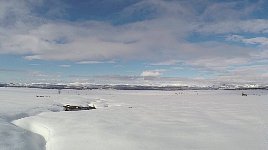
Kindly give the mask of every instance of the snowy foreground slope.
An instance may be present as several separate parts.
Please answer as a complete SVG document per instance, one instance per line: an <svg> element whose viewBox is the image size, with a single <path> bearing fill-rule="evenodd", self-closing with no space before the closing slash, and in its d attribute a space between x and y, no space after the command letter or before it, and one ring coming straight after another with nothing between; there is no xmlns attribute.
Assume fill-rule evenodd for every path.
<svg viewBox="0 0 268 150"><path fill-rule="evenodd" d="M135 150L139 149L146 150L224 150L228 149L237 150L254 150L252 149L264 150L268 149L268 91L243 91L249 94L246 98L241 96L242 91L127 91L105 90L87 90L83 91L69 90L63 90L60 95L54 90L28 89L4 88L0 88L0 138L5 140L0 140L0 149L16 149L35 150L39 149L56 150L75 150L84 149L107 150ZM97 108L97 110L70 112L66 112L62 111L62 105L69 104L86 105L92 102ZM41 95L46 97L35 97ZM38 133L44 137L38 136Z"/></svg>

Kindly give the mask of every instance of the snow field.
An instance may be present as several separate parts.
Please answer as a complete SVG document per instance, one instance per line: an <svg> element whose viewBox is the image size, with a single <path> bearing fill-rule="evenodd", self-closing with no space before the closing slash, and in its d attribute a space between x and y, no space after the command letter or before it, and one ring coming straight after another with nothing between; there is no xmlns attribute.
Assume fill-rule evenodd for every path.
<svg viewBox="0 0 268 150"><path fill-rule="evenodd" d="M105 90L80 91L68 90L63 90L61 95L55 94L56 92L52 90L47 92L50 97L39 107L41 112L45 108L48 110L39 114L21 119L12 121L18 126L43 136L46 140L46 150L71 150L75 149L118 150L124 149L133 150L141 149L146 150L161 150L165 149L172 150L224 150L228 149L243 150L250 150L254 149L263 150L268 149L267 127L268 119L268 91L244 91L250 94L246 97L241 96L241 91L127 91ZM58 111L51 111L49 107L57 107L52 110L57 110L61 106L69 103L73 104L84 105L92 103L97 106L97 110L70 112ZM37 98L26 100L32 108L37 108L33 101ZM13 95L20 95L23 89L18 89L12 91ZM17 97L13 99L9 98L14 104L18 103ZM26 91L34 95L33 89L27 89ZM37 90L40 94L45 91ZM15 106L10 105L10 109Z"/></svg>

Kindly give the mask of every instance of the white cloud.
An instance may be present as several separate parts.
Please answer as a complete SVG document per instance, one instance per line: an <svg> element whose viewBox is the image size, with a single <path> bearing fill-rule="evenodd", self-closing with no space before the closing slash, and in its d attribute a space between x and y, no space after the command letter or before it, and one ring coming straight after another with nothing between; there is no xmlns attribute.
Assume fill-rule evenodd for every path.
<svg viewBox="0 0 268 150"><path fill-rule="evenodd" d="M268 38L264 37L254 37L256 38L243 39L243 42L249 44L258 44L263 46L267 46L268 44Z"/></svg>
<svg viewBox="0 0 268 150"><path fill-rule="evenodd" d="M25 56L24 58L27 60L36 60L41 59L41 56L39 55L33 55L29 56Z"/></svg>
<svg viewBox="0 0 268 150"><path fill-rule="evenodd" d="M77 64L108 64L115 63L115 61L81 61L77 62Z"/></svg>
<svg viewBox="0 0 268 150"><path fill-rule="evenodd" d="M201 35L211 35L211 36L235 34L227 37L226 40L251 44L255 44L263 46L267 46L268 41L266 37L246 38L238 35L241 33L256 33L260 34L268 32L268 19L247 19L246 16L259 7L259 3L242 6L243 1L235 2L221 3L206 1L179 1L145 0L141 1L124 9L119 17L128 19L131 18L135 21L119 25L114 25L104 21L94 21L90 20L75 22L52 20L38 16L32 13L33 7L37 8L45 3L43 0L36 1L32 0L10 1L4 0L0 2L0 54L11 54L20 55L29 60L67 60L77 62L77 64L89 64L114 63L114 60L136 60L147 61L152 65L174 65L183 64L191 66L194 68L202 68L216 70L224 70L233 65L244 65L258 59L264 59L268 57L267 50L257 50L253 48L236 45L231 45L223 41L214 42L212 38L207 41L192 42L188 39L191 34L196 32ZM143 71L142 76L161 76L164 71L154 70ZM48 15L54 12L64 13L64 8L53 7L47 14ZM148 8L150 10L144 14L140 20L135 20L135 17ZM15 17L9 17L12 13ZM241 6L238 10L236 6Z"/></svg>
<svg viewBox="0 0 268 150"><path fill-rule="evenodd" d="M13 21L8 19L10 18L7 17L11 16L16 17L12 19L21 19L18 17L22 17L24 15L28 14L30 12L29 9L26 4L26 1L24 0L17 1L13 0L1 0L0 3L0 20L2 21L6 21L6 23L8 23L7 21Z"/></svg>
<svg viewBox="0 0 268 150"><path fill-rule="evenodd" d="M136 5L124 10L125 11L135 10L148 5L152 5L156 11L160 11L160 15L153 19L116 26L110 24L105 22L87 21L78 23L68 22L47 21L44 23L32 25L28 27L29 22L23 22L11 31L6 31L4 27L2 30L5 36L0 36L1 42L0 53L22 54L27 56L25 58L29 60L37 59L48 60L69 60L73 61L92 60L109 60L118 58L121 59L142 59L155 58L150 56L155 53L155 56L160 55L166 59L170 56L168 51L172 51L177 48L178 42L186 34L186 30L189 30L190 26L186 26L187 22L181 20L177 20L171 17L161 17L161 14L173 14L168 11L187 14L187 9L174 2L166 2L159 0L157 1L146 1L140 2L138 8ZM24 6L24 11L28 12L30 8ZM30 20L33 22L36 20ZM162 42L158 42L160 39Z"/></svg>
<svg viewBox="0 0 268 150"><path fill-rule="evenodd" d="M206 23L197 24L197 26L196 31L201 33L214 34L219 34L238 33L267 33L268 31L268 20L264 19L250 19L248 20L227 20L209 23L204 22Z"/></svg>
<svg viewBox="0 0 268 150"><path fill-rule="evenodd" d="M231 36L227 36L226 39L227 40L229 41L240 42L247 44L254 44L264 46L268 45L268 38L266 37L262 37L246 38L245 37L238 35L229 35Z"/></svg>
<svg viewBox="0 0 268 150"><path fill-rule="evenodd" d="M245 58L229 58L215 57L216 58L199 59L188 63L194 67L198 67L205 68L213 70L219 70L217 71L223 70L227 70L228 67L231 66L237 65L246 64L250 61L249 60Z"/></svg>
<svg viewBox="0 0 268 150"><path fill-rule="evenodd" d="M108 60L104 63L110 63L109 60L119 59L134 60L146 60L156 62L155 65L165 64L166 65L176 64L178 59L181 63L188 61L210 57L226 57L247 56L251 49L217 42L213 42L191 43L184 40L183 39L187 32L188 32L173 26L177 25L183 27L182 22L175 22L170 25L169 22L174 20L159 19L155 20L129 24L120 26L114 26L106 23L98 22L90 22L86 24L80 24L52 23L46 24L28 31L28 33L23 35L15 35L8 38L4 39L0 53L9 53L26 54L25 59L30 60L38 59L47 60L68 60L75 61L81 64L90 63L99 63L103 60ZM233 49L227 53L224 51L227 49ZM93 61L83 61L85 60L95 60ZM146 27L150 25L150 29Z"/></svg>
<svg viewBox="0 0 268 150"><path fill-rule="evenodd" d="M62 65L59 65L59 67L67 68L72 66L71 65L67 65L66 64Z"/></svg>
<svg viewBox="0 0 268 150"><path fill-rule="evenodd" d="M268 66L266 65L250 65L248 66L243 66L236 68L231 69L233 70L228 70L228 71L222 74L215 78L219 81L231 82L242 83L249 83L251 82L263 84L268 84Z"/></svg>
<svg viewBox="0 0 268 150"><path fill-rule="evenodd" d="M40 77L44 78L45 77L49 77L49 75L38 71L33 71L28 73L33 77Z"/></svg>
<svg viewBox="0 0 268 150"><path fill-rule="evenodd" d="M28 64L31 66L40 66L40 64L34 63L32 64Z"/></svg>
<svg viewBox="0 0 268 150"><path fill-rule="evenodd" d="M169 60L165 61L152 63L150 63L150 65L155 66L166 66L175 65L179 63L181 63L181 61L175 60Z"/></svg>
<svg viewBox="0 0 268 150"><path fill-rule="evenodd" d="M146 70L142 72L141 75L141 76L146 77L158 77L162 75L162 73L166 70Z"/></svg>
<svg viewBox="0 0 268 150"><path fill-rule="evenodd" d="M0 68L0 72L27 72L27 70L13 69L7 68L9 69L4 68Z"/></svg>
<svg viewBox="0 0 268 150"><path fill-rule="evenodd" d="M168 17L166 18L174 17L188 20L189 19L191 20L194 16L195 18L195 12L189 7L193 7L181 2L173 1L153 0L143 0L135 4L125 8L122 12L122 17L130 18L134 18L138 16L141 17L145 17L143 18L149 19L161 17ZM143 16L141 16L141 13L144 13ZM193 2L195 1L191 1L190 3Z"/></svg>
<svg viewBox="0 0 268 150"><path fill-rule="evenodd" d="M241 42L244 38L243 36L237 35L228 35L227 37L226 35L226 40L229 41Z"/></svg>

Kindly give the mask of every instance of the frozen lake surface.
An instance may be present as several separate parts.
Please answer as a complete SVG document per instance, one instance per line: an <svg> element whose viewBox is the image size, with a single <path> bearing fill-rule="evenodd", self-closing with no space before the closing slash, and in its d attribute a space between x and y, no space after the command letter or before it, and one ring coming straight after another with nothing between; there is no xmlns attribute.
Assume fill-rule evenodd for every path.
<svg viewBox="0 0 268 150"><path fill-rule="evenodd" d="M57 90L11 88L0 88L0 149L7 150L36 150L40 149L55 150L93 149L102 150L161 150L165 149L170 150L224 150L228 149L239 150L254 150L252 149L264 150L268 149L268 91L257 90L249 91L242 91L249 95L241 97L241 91L131 91L103 90L63 90L59 95ZM65 104L80 105L94 104L97 108L97 110L69 112L62 111Z"/></svg>

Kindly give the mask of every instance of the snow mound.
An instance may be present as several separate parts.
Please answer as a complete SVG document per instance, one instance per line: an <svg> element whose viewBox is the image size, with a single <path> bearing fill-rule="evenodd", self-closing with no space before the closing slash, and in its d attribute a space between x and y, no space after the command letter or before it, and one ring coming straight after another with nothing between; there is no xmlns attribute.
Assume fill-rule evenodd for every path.
<svg viewBox="0 0 268 150"><path fill-rule="evenodd" d="M28 118L24 118L13 121L12 123L15 124L15 125L30 131L43 136L46 141L49 141L49 137L51 136L51 132L50 129L43 124L39 123L38 121L34 121L31 117L26 117Z"/></svg>

